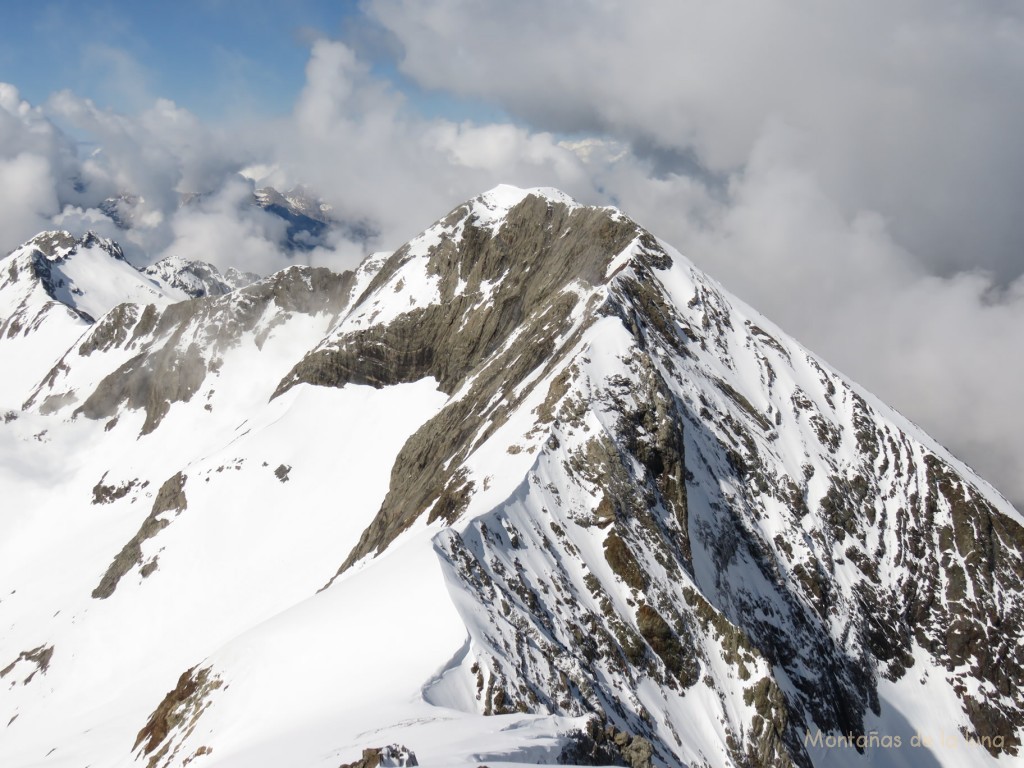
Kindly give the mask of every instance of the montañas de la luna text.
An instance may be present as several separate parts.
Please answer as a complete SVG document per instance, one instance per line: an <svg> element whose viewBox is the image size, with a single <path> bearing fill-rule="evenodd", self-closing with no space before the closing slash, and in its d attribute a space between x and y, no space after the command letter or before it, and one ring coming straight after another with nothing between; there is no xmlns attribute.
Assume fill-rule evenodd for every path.
<svg viewBox="0 0 1024 768"><path fill-rule="evenodd" d="M824 733L818 730L813 733L805 731L804 746L828 749L845 748L852 748L862 752L867 749L898 749L904 747L947 750L956 749L963 745L976 745L989 749L1003 750L1005 740L1003 735L987 736L966 735L950 732L916 732L908 738L899 734L882 734L875 732L860 734L849 733L845 734Z"/></svg>

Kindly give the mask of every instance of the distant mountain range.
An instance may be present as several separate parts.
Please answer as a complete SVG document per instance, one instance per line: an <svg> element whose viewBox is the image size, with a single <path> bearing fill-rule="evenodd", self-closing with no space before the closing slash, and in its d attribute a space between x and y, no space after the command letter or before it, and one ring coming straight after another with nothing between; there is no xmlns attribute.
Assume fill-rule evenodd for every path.
<svg viewBox="0 0 1024 768"><path fill-rule="evenodd" d="M287 226L284 245L289 252L302 253L324 244L324 239L330 228L340 230L350 241L365 242L379 234L370 222L340 220L334 217L332 208L305 187L296 186L283 193L272 187L267 186L255 189L251 204L283 220ZM145 201L134 193L127 192L105 199L98 208L121 229L128 230L136 226L139 206ZM188 194L181 197L181 206L194 205L203 199L203 194Z"/></svg>

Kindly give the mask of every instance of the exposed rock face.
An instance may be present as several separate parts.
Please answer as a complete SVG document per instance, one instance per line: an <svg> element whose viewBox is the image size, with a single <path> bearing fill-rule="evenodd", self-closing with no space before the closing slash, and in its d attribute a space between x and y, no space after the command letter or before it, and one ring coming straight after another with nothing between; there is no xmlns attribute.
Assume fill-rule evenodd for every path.
<svg viewBox="0 0 1024 768"><path fill-rule="evenodd" d="M526 393L514 394L538 367L551 371L564 362L564 355L596 315L580 305L580 294L601 282L610 259L637 237L635 225L601 210L554 205L540 197L529 197L510 213L497 237L475 227L467 206L455 210L440 224L442 235L423 262L426 274L436 279L439 301L399 316L389 323L341 333L306 356L280 386L279 393L301 382L331 386L353 383L383 386L433 376L445 392L454 393L471 380L467 391L420 429L404 448L392 471L394 482L380 514L343 567L374 551L379 552L431 502L429 518L455 518L469 489L454 470L474 446L470 438L483 430L482 441L522 403ZM402 282L402 268L415 259L407 245L387 260L363 295L367 303L381 287Z"/></svg>
<svg viewBox="0 0 1024 768"><path fill-rule="evenodd" d="M492 364L494 355L503 351L512 332L523 332L522 325L542 318L556 325L563 324L578 298L569 286L591 287L601 281L609 259L623 249L636 235L635 224L615 219L605 210L556 206L540 197L530 197L512 211L496 237L484 229L476 229L466 207L458 208L442 221L440 242L432 248L422 267L437 281L438 301L399 315L391 322L341 334L307 355L282 385L281 392L301 382L330 386L358 383L382 386L434 376L444 391L451 393L483 363ZM362 296L368 301L379 288L402 280L401 269L416 258L408 245L395 252L383 265ZM543 336L539 341L542 352L553 353Z"/></svg>
<svg viewBox="0 0 1024 768"><path fill-rule="evenodd" d="M126 192L119 195L107 198L100 203L99 209L112 220L117 227L126 230L131 228L135 218L135 212L141 201L138 196Z"/></svg>
<svg viewBox="0 0 1024 768"><path fill-rule="evenodd" d="M115 414L122 403L131 409L146 410L147 418L142 429L143 435L153 431L167 413L172 403L189 401L203 383L207 370L201 346L192 342L182 350L178 345L179 338L172 334L168 343L150 356L141 352L110 374L76 411L91 419L109 418ZM190 305L181 305L186 314ZM183 321L178 328L185 326Z"/></svg>
<svg viewBox="0 0 1024 768"><path fill-rule="evenodd" d="M106 473L92 489L93 496L92 501L93 504L110 504L128 495L139 482L136 480L130 480L117 485L113 484L106 484L102 481L106 478ZM143 486L148 485L148 480Z"/></svg>
<svg viewBox="0 0 1024 768"><path fill-rule="evenodd" d="M176 729L182 732L190 732L205 708L209 705L208 697L224 684L210 668L191 668L181 675L174 689L170 690L151 715L146 724L137 735L133 750L138 750L140 756L148 756L147 768L166 768L174 763L180 745L166 739ZM201 747L181 764L186 764L196 757L211 752L209 748Z"/></svg>
<svg viewBox="0 0 1024 768"><path fill-rule="evenodd" d="M893 608L882 602L895 598L903 610L903 622L873 627L867 642L879 657L908 655L911 637L944 665L953 676L978 737L1003 744L1009 754L1019 754L1023 719L1020 706L1024 685L1024 645L1012 639L1024 636L1024 618L1015 599L1003 600L1001 595L1013 595L1019 600L1024 591L1024 528L998 511L938 457L928 455L924 460L926 470L921 497L896 524L907 526L906 549L900 559L910 573L898 597L893 591L879 595L865 588L865 606L891 623ZM901 672L897 664L889 664L893 675ZM927 545L938 540L938 548Z"/></svg>

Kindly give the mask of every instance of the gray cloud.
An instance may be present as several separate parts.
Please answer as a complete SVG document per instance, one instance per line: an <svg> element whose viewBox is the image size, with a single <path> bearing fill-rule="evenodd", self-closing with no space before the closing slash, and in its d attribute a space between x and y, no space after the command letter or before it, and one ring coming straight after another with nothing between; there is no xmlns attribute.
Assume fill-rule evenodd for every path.
<svg viewBox="0 0 1024 768"><path fill-rule="evenodd" d="M4 253L43 227L51 216L59 212L60 199L76 198L75 181L75 154L73 144L45 118L41 110L23 101L16 87L0 82L0 250Z"/></svg>
<svg viewBox="0 0 1024 768"><path fill-rule="evenodd" d="M159 255L207 261L223 269L230 267L267 274L281 268L284 262L281 245L285 238L285 221L251 205L253 184L237 175L228 178L218 191L201 199L192 205L180 209L170 218L171 242Z"/></svg>
<svg viewBox="0 0 1024 768"><path fill-rule="evenodd" d="M947 273L966 268L987 268L1006 281L1024 272L1024 218L1017 214L1024 190L1024 101L1018 97L1024 78L1024 21L1019 5L968 4L956 0L893 2L878 0L813 7L784 0L757 3L680 1L631 3L583 2L548 3L538 0L496 5L478 0L441 0L428 5L404 0L374 0L368 10L404 45L403 70L425 86L494 101L540 130L605 133L647 147L694 152L701 166L717 172L741 169L769 123L779 119L805 133L804 149L824 188L848 214L864 208L884 212L895 235L933 268Z"/></svg>
<svg viewBox="0 0 1024 768"><path fill-rule="evenodd" d="M501 181L526 185L545 184L569 188L597 200L580 157L551 134L503 124L480 125L426 117L417 113L390 83L372 75L370 67L347 44L322 38L312 41L305 85L289 117L210 125L167 99L140 97L150 105L132 116L101 108L67 90L52 95L42 109L19 102L13 87L8 90L21 112L10 118L19 136L42 132L51 138L46 146L31 145L25 158L17 156L18 143L9 138L4 145L11 157L0 169L9 178L21 204L8 206L10 220L19 226L0 227L0 247L11 248L46 226L91 228L117 237L135 263L145 264L169 254L213 260L219 264L266 272L288 264L282 229L248 203L252 185L239 179L241 171L283 191L297 184L311 188L331 205L340 223L305 259L339 268L354 267L369 249L395 247L454 205ZM126 192L132 195L132 230L119 232L98 208L104 199ZM80 153L58 126L90 141L90 151ZM228 236L240 238L238 248L226 247ZM183 197L201 201L182 206Z"/></svg>
<svg viewBox="0 0 1024 768"><path fill-rule="evenodd" d="M346 44L321 39L313 45L307 71L307 84L297 100L292 118L280 127L280 139L269 150L278 167L267 179L281 189L300 182L312 186L331 204L338 218L352 222L369 221L380 234L376 245L393 248L455 205L502 180L529 186L540 184L560 185L592 193L584 164L574 151L560 145L553 135L504 124L485 125L426 118L413 111L390 85L372 76L368 66Z"/></svg>
<svg viewBox="0 0 1024 768"><path fill-rule="evenodd" d="M182 194L205 194L216 190L225 178L253 159L250 148L239 142L225 129L204 124L188 111L165 99L153 99L149 108L133 116L126 116L100 107L66 90L52 96L46 106L47 113L91 138L99 149L82 162L82 175L92 189L94 198L128 190L145 198L148 211L168 211L176 207Z"/></svg>

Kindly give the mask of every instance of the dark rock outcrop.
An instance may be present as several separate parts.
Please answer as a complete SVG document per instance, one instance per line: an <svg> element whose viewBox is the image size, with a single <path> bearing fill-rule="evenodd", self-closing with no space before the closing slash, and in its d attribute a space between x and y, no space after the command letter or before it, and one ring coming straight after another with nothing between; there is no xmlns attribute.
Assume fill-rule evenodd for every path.
<svg viewBox="0 0 1024 768"><path fill-rule="evenodd" d="M415 753L401 745L393 744L384 747L363 749L361 758L353 762L340 764L339 768L394 768L419 766Z"/></svg>
<svg viewBox="0 0 1024 768"><path fill-rule="evenodd" d="M629 733L618 729L596 717L592 717L588 720L584 729L570 733L567 738L567 743L557 757L557 763L564 765L597 766L627 766L631 768L652 768L655 751L651 742L642 737L636 737Z"/></svg>
<svg viewBox="0 0 1024 768"><path fill-rule="evenodd" d="M139 756L148 756L147 768L155 768L164 761L163 765L168 767L177 752L177 746L172 747L172 743L167 737L177 729L186 730L195 723L202 712L208 696L223 685L223 681L207 667L200 669L193 667L181 674L174 689L166 694L137 735L132 751L139 750ZM213 750L201 747L203 755Z"/></svg>
<svg viewBox="0 0 1024 768"><path fill-rule="evenodd" d="M30 683L37 673L45 674L49 668L54 651L54 645L41 645L33 649L21 652L17 658L0 671L0 679L12 673L21 662L26 662L31 666L31 670L21 682L25 685Z"/></svg>
<svg viewBox="0 0 1024 768"><path fill-rule="evenodd" d="M187 508L187 500L184 489L187 476L179 472L163 483L156 496L150 512L137 533L127 542L108 567L97 587L92 592L92 598L105 599L112 595L122 577L135 566L143 564L142 543L155 536L171 522L161 514L171 511L179 513ZM143 567L143 575L148 577L156 565L147 570Z"/></svg>

